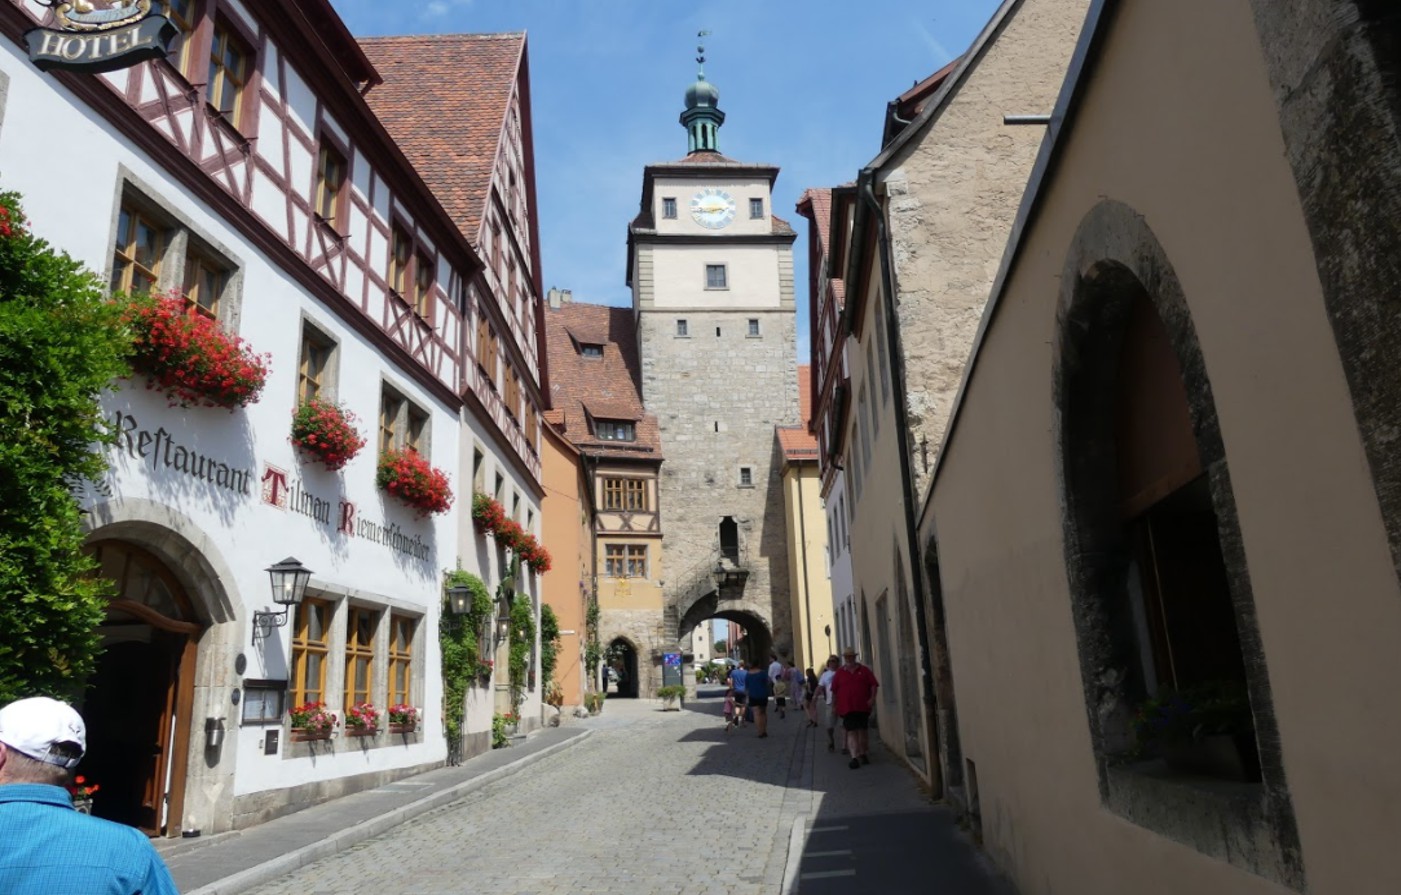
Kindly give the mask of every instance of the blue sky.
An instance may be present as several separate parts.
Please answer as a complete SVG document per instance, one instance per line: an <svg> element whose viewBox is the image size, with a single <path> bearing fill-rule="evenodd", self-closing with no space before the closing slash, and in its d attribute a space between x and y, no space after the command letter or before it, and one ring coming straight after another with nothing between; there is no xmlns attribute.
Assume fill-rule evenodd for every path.
<svg viewBox="0 0 1401 895"><path fill-rule="evenodd" d="M631 302L625 279L626 224L638 211L643 165L684 157L687 136L677 121L686 87L695 79L696 32L708 29L706 75L718 88L726 122L720 133L720 151L739 160L780 166L773 209L795 225L799 320L798 359L807 359L805 226L793 209L804 188L848 182L877 153L886 103L965 49L997 7L997 0L698 0L436 0L409 4L380 0L332 0L355 35L519 31L528 33L544 287L572 288L576 300L622 305Z"/></svg>

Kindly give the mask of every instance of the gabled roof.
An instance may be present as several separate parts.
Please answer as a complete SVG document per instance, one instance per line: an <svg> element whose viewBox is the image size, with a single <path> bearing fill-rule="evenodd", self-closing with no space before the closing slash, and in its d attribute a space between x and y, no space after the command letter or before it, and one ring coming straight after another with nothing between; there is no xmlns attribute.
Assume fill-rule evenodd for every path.
<svg viewBox="0 0 1401 895"><path fill-rule="evenodd" d="M558 308L547 306L544 313L547 355L551 371L551 408L547 417L578 449L591 456L654 461L662 461L660 433L656 418L647 412L642 402L640 386L640 361L633 309L567 301ZM590 427L590 418L634 421L637 440L633 442L606 441L597 438ZM602 358L584 358L576 348L576 343L603 345Z"/></svg>
<svg viewBox="0 0 1401 895"><path fill-rule="evenodd" d="M883 146L905 129L923 110L925 106L960 62L963 57L957 57L939 70L914 85L888 104L882 142Z"/></svg>
<svg viewBox="0 0 1401 895"><path fill-rule="evenodd" d="M525 33L398 36L362 39L360 44L385 82L365 94L368 103L463 232L475 244L480 245L480 230L487 206L492 177L512 93L520 72L526 41Z"/></svg>
<svg viewBox="0 0 1401 895"><path fill-rule="evenodd" d="M807 188L797 203L798 212L809 219L814 227L821 253L826 256L830 250L831 200L831 188Z"/></svg>
<svg viewBox="0 0 1401 895"><path fill-rule="evenodd" d="M813 384L810 365L800 365L797 370L800 424L795 426L776 426L775 430L785 462L814 461L818 460L819 446L816 436L809 430L812 412Z"/></svg>

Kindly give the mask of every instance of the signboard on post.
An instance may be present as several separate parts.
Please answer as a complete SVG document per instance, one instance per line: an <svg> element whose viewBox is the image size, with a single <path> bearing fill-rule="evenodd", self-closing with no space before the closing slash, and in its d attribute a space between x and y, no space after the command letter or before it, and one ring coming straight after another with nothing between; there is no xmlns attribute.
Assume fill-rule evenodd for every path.
<svg viewBox="0 0 1401 895"><path fill-rule="evenodd" d="M682 658L681 653L663 653L663 686L671 686L683 684L681 666Z"/></svg>

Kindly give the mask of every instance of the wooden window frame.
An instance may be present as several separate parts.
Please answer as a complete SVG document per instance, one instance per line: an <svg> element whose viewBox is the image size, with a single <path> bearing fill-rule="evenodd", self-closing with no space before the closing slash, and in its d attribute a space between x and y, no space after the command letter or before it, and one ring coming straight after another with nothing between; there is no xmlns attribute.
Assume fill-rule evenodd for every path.
<svg viewBox="0 0 1401 895"><path fill-rule="evenodd" d="M297 609L292 641L292 678L289 684L291 706L298 706L310 701L326 702L326 672L329 655L330 631L334 607L330 601L307 596ZM318 607L325 611L320 640L314 640L308 635L310 611ZM311 654L321 656L319 676L314 689L308 686L307 673L308 658ZM315 700L307 698L310 693L318 694Z"/></svg>
<svg viewBox="0 0 1401 895"><path fill-rule="evenodd" d="M113 274L109 284L111 291L131 293L138 272L151 279L148 291L159 290L161 269L166 246L169 240L167 227L160 226L157 218L128 201L123 201L118 208L117 239L113 249ZM156 234L153 265L143 265L137 260L135 235L139 226L143 223ZM122 232L122 219L125 215L129 220L126 232Z"/></svg>
<svg viewBox="0 0 1401 895"><path fill-rule="evenodd" d="M400 446L402 434L399 423L406 401L405 397L385 384L381 391L378 426L378 450L381 455Z"/></svg>
<svg viewBox="0 0 1401 895"><path fill-rule="evenodd" d="M207 105L239 133L244 133L243 120L252 118L248 111L255 92L254 77L257 67L258 55L249 36L228 17L216 15L212 28L207 55L208 69L208 79L205 86ZM232 109L226 110L216 100L222 93L228 70L224 64L224 48L229 43L234 43L243 55L246 68L234 82Z"/></svg>
<svg viewBox="0 0 1401 895"><path fill-rule="evenodd" d="M184 282L183 295L191 313L219 320L219 307L231 272L203 252L196 250L189 250L186 255L183 277ZM205 282L201 274L210 274L213 278L213 282ZM206 302L206 295L210 291L214 296Z"/></svg>
<svg viewBox="0 0 1401 895"><path fill-rule="evenodd" d="M387 278L390 289L403 300L408 302L412 261L415 249L412 234L399 222L391 222L390 229L389 252Z"/></svg>
<svg viewBox="0 0 1401 895"><path fill-rule="evenodd" d="M648 579L649 550L646 544L630 544L625 547L626 569L627 573L626 577L636 579Z"/></svg>
<svg viewBox="0 0 1401 895"><path fill-rule="evenodd" d="M605 576L617 579L626 577L626 561L625 544L605 544Z"/></svg>
<svg viewBox="0 0 1401 895"><path fill-rule="evenodd" d="M413 306L415 312L419 317L429 321L433 319L434 304L433 300L437 278L436 266L433 260L421 247L413 251L412 260Z"/></svg>
<svg viewBox="0 0 1401 895"><path fill-rule="evenodd" d="M381 611L370 607L350 606L346 616L346 632L344 656L344 700L343 707L347 712L355 705L362 703L373 703L376 689L374 677L375 667L375 642L377 638ZM356 689L355 678L356 662L365 661L365 684L363 689ZM369 620L368 642L360 639L359 621L365 618Z"/></svg>
<svg viewBox="0 0 1401 895"><path fill-rule="evenodd" d="M538 415L536 410L528 401L523 411L525 419L525 434L528 446L532 453L538 453L537 445L539 430Z"/></svg>
<svg viewBox="0 0 1401 895"><path fill-rule="evenodd" d="M188 81L190 77L189 64L193 55L192 49L200 18L200 0L188 0L189 20L171 8L171 0L161 0L161 12L177 26L179 44L175 52L175 60L171 63L182 76Z"/></svg>
<svg viewBox="0 0 1401 895"><path fill-rule="evenodd" d="M412 705L413 682L413 638L419 620L415 617L391 612L390 619L388 653L388 706L401 704ZM399 649L396 645L402 640L403 648Z"/></svg>
<svg viewBox="0 0 1401 895"><path fill-rule="evenodd" d="M297 380L297 396L298 404L307 403L311 398L320 396L327 387L324 377L330 367L337 344L322 331L309 324L304 324L300 344ZM315 352L324 352L323 356L317 357Z"/></svg>
<svg viewBox="0 0 1401 895"><path fill-rule="evenodd" d="M317 158L315 206L316 216L339 233L343 215L346 186L350 179L348 154L324 132L320 135ZM330 176L330 172L338 169L338 178ZM334 161L335 169L328 163Z"/></svg>
<svg viewBox="0 0 1401 895"><path fill-rule="evenodd" d="M605 441L636 442L636 421L608 419L596 419L594 422L596 438ZM620 430L626 431L626 435L622 436L618 434Z"/></svg>
<svg viewBox="0 0 1401 895"><path fill-rule="evenodd" d="M605 477L603 481L602 496L602 509L608 511L621 511L624 507L624 479L617 477Z"/></svg>

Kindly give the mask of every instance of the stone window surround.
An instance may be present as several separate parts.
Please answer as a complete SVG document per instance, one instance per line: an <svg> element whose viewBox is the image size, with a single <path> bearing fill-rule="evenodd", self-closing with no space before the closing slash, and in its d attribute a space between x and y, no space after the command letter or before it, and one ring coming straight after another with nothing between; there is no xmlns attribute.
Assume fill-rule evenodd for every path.
<svg viewBox="0 0 1401 895"><path fill-rule="evenodd" d="M382 374L380 378L379 400L376 413L376 450L378 446L378 429L383 400L386 393L391 393L397 397L400 403L399 411L396 415L395 431L399 433L401 440L394 447L401 450L407 443L409 416L411 408L425 420L417 449L419 454L426 459L431 458L432 442L432 415L421 403L410 396L410 392L400 383L392 381Z"/></svg>
<svg viewBox="0 0 1401 895"><path fill-rule="evenodd" d="M751 489L756 487L754 475L754 467L747 465L742 465L738 467L737 480L737 487Z"/></svg>
<svg viewBox="0 0 1401 895"><path fill-rule="evenodd" d="M704 268L705 291L727 291L731 288L728 279L728 265L724 263L705 263ZM720 285L712 285L713 281ZM712 274L718 274L713 279Z"/></svg>
<svg viewBox="0 0 1401 895"><path fill-rule="evenodd" d="M125 166L119 164L115 181L102 283L111 283L112 262L121 208L127 202L149 214L164 226L167 237L163 242L158 285L159 290L183 289L186 261L192 249L227 270L225 285L219 299L218 321L225 330L237 334L241 318L244 277L244 265L239 256L197 224L174 203L163 199L160 191Z"/></svg>
<svg viewBox="0 0 1401 895"><path fill-rule="evenodd" d="M1142 216L1123 203L1104 199L1084 217L1072 241L1061 278L1053 374L1066 564L1088 722L1103 806L1127 821L1254 874L1299 891L1306 889L1300 840L1284 768L1269 679L1225 450L1202 352L1182 287L1162 247ZM1202 466L1207 473L1228 572L1257 736L1263 783L1196 782L1117 759L1127 748L1127 718L1132 710L1131 663L1113 633L1112 608L1124 601L1128 558L1117 513L1108 509L1116 498L1112 462L1112 393L1105 365L1118 360L1113 347L1121 336L1134 288L1147 294L1171 337L1187 391Z"/></svg>
<svg viewBox="0 0 1401 895"><path fill-rule="evenodd" d="M318 338L331 345L319 385L318 396L331 401L338 401L339 365L341 353L341 342L331 335L330 329L303 311L300 316L297 363L300 368L302 350L307 339L308 330L313 331ZM298 383L294 383L294 401L299 401Z"/></svg>
<svg viewBox="0 0 1401 895"><path fill-rule="evenodd" d="M281 758L287 760L333 754L337 751L368 750L423 743L424 727L421 723L412 734L388 734L388 658L391 614L415 618L414 633L409 651L416 658L411 667L413 705L424 715L425 667L421 657L426 657L426 614L424 606L397 598L366 592L312 578L307 587L306 596L329 601L332 606L331 621L327 631L329 646L323 699L342 722L330 740L292 743L289 720L284 715ZM343 717L345 685L345 644L347 622L351 606L375 610L378 615L375 635L372 685L373 703L382 713L379 732L371 736L346 736Z"/></svg>
<svg viewBox="0 0 1401 895"><path fill-rule="evenodd" d="M762 328L760 324L760 318L747 318L747 325L746 338L755 339L762 339L763 335Z"/></svg>

